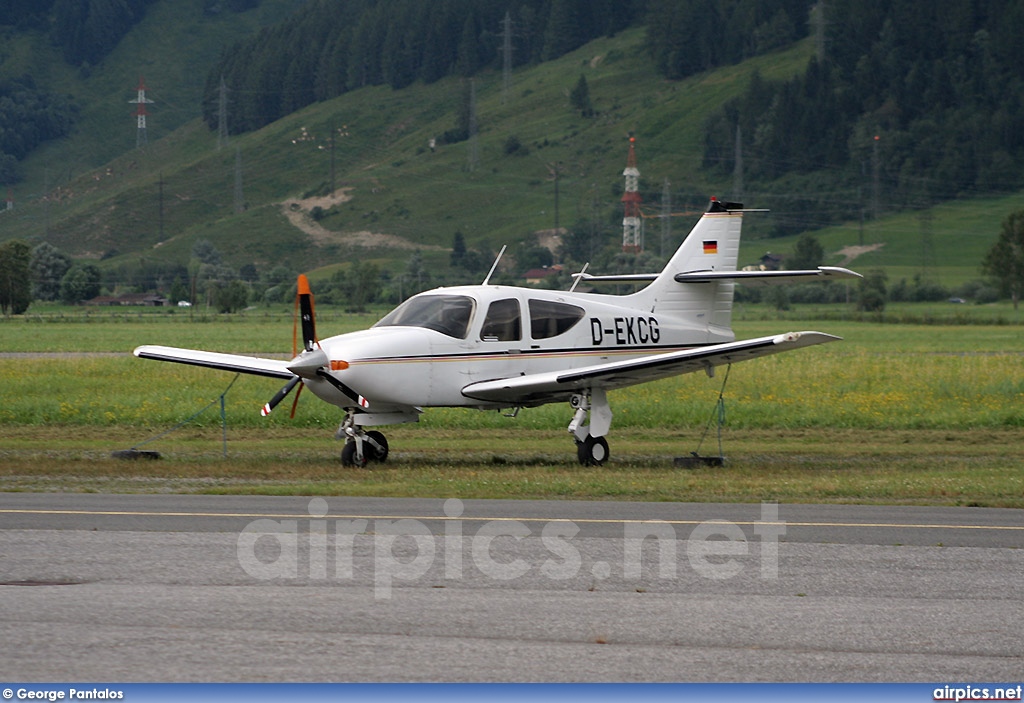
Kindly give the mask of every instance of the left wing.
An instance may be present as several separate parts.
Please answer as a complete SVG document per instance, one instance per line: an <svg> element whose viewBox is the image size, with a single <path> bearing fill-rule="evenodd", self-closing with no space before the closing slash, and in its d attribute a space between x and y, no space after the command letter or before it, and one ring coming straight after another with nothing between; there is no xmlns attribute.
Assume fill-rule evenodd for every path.
<svg viewBox="0 0 1024 703"><path fill-rule="evenodd" d="M804 331L719 344L600 364L572 370L542 373L474 383L463 388L462 395L473 399L519 406L530 406L566 399L573 394L594 388L611 390L691 372L710 369L717 366L761 357L823 343L840 340L837 336L811 331Z"/></svg>
<svg viewBox="0 0 1024 703"><path fill-rule="evenodd" d="M297 375L286 367L293 362L281 360L163 346L151 345L137 347L133 352L136 357L184 364L282 379L291 379Z"/></svg>

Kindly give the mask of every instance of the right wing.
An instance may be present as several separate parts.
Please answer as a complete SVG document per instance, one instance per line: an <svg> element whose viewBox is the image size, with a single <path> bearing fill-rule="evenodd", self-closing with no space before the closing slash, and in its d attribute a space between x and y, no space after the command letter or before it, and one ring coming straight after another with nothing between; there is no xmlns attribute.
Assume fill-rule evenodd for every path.
<svg viewBox="0 0 1024 703"><path fill-rule="evenodd" d="M462 395L477 400L526 407L564 400L589 388L611 390L710 368L838 340L835 336L813 331L790 333L718 344L598 364L570 370L546 372L473 383L462 389Z"/></svg>
<svg viewBox="0 0 1024 703"><path fill-rule="evenodd" d="M184 364L280 379L291 379L297 375L287 368L291 361L264 358L154 345L145 345L136 348L133 353L136 357Z"/></svg>

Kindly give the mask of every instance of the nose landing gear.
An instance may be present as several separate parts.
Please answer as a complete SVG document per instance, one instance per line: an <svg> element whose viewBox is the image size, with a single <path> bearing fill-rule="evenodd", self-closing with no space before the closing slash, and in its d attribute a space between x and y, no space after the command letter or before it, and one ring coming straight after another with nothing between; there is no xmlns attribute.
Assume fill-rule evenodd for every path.
<svg viewBox="0 0 1024 703"><path fill-rule="evenodd" d="M383 463L387 458L389 450L388 443L383 433L375 430L366 431L360 426L355 424L352 414L348 414L336 433L337 438L345 438L346 442L341 452L341 462L343 466L365 467L369 461Z"/></svg>

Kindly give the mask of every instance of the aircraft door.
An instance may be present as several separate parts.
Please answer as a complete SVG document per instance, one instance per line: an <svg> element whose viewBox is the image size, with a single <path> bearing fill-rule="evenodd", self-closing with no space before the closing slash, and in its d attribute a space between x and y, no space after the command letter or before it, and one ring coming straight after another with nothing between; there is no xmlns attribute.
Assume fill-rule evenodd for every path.
<svg viewBox="0 0 1024 703"><path fill-rule="evenodd" d="M488 307L478 335L479 363L473 364L472 376L474 381L500 378L519 373L521 362L522 330L522 318L519 300L515 298L493 300Z"/></svg>

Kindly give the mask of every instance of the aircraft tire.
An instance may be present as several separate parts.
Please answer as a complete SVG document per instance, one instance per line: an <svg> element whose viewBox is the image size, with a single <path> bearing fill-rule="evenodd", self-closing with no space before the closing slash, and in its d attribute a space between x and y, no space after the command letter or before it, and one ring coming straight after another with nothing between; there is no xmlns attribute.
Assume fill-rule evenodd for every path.
<svg viewBox="0 0 1024 703"><path fill-rule="evenodd" d="M366 452L364 451L361 463L357 461L356 452L357 446L355 441L347 441L341 452L341 462L343 466L352 466L361 468L366 466L367 460Z"/></svg>
<svg viewBox="0 0 1024 703"><path fill-rule="evenodd" d="M388 443L383 433L375 430L371 430L366 433L368 438L370 438L380 445L382 449L379 450L372 445L364 444L365 453L369 455L368 457L376 462L382 463L386 461L389 451Z"/></svg>
<svg viewBox="0 0 1024 703"><path fill-rule="evenodd" d="M593 437L588 435L584 441L577 443L578 459L581 464L587 466L598 466L603 465L609 456L609 447L607 442L604 437Z"/></svg>

